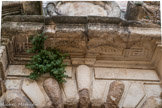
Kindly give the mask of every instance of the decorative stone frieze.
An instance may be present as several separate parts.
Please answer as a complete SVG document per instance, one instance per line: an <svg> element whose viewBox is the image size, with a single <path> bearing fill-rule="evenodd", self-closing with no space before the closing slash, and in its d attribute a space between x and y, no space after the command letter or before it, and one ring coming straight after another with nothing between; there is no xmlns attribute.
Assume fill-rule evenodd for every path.
<svg viewBox="0 0 162 108"><path fill-rule="evenodd" d="M156 24L146 23L135 21L125 21L119 18L103 17L91 17L93 16L85 17L81 17L59 16L45 17L36 15L38 16L17 16L11 17L9 16L3 19L5 21L2 25L2 36L8 36L13 41L9 42L17 46L9 52L15 52L15 54L11 53L15 57L11 57L9 61L14 64L20 64L20 61L24 64L32 57L26 54L26 50L32 46L28 41L30 35L33 35L39 32L43 31L48 37L45 43L45 46L48 47L60 49L63 52L70 53L70 59L73 64L82 64L95 65L95 63L99 63L99 60L103 60L105 62L113 61L114 60L118 60L117 64L124 60L124 64L128 64L131 65L129 62L133 61L134 64L132 64L134 67L143 68L148 68L148 67L152 68L149 63L145 63L152 59L156 47L156 43L160 38L160 26ZM103 63L107 66L109 64ZM88 60L92 60L89 63ZM141 60L143 62L137 62ZM121 65L118 66L122 67Z"/></svg>

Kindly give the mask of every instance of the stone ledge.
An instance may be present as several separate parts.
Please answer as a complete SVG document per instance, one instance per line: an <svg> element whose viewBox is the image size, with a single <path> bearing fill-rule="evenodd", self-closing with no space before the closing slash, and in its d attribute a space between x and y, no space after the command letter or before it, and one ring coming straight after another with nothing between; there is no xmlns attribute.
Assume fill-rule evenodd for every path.
<svg viewBox="0 0 162 108"><path fill-rule="evenodd" d="M39 23L44 22L44 16L42 15L13 15L15 16L11 15L13 16L6 16L3 18L3 22L41 22Z"/></svg>
<svg viewBox="0 0 162 108"><path fill-rule="evenodd" d="M137 27L154 28L160 28L160 26L156 24L149 23L145 23L138 21L132 21L122 20L121 18L113 17L108 17L92 16L85 17L81 16L59 16L45 17L41 15L14 15L10 16L7 16L3 18L4 23L5 21L14 22L43 22L47 25L51 25L52 23L52 25L56 23L73 24L82 24L95 23L99 23L114 24L119 25L125 27Z"/></svg>

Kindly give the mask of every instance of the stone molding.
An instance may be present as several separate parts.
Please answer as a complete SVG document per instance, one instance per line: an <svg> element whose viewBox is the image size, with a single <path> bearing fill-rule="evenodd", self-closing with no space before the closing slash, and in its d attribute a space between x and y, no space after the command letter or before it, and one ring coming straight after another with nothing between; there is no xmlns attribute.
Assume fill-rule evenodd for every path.
<svg viewBox="0 0 162 108"><path fill-rule="evenodd" d="M119 67L140 68L146 68L153 69L154 67L151 62L154 53L156 49L157 44L155 43L159 42L161 34L160 27L159 25L148 23L144 23L137 21L126 21L119 18L103 17L92 16L88 17L70 16L57 16L47 17L36 15L32 16L28 15L21 16L17 16L7 16L3 19L2 28L2 37L6 37L10 39L8 50L9 54L13 54L13 57L9 56L10 63L15 64L24 64L30 59L30 55L26 54L25 50L31 47L31 45L28 41L29 36L43 31L48 37L46 44L45 42L46 47L59 48L62 52L66 52L70 54L70 58L68 58L69 62L75 65L81 64L85 64L97 66L106 66L110 67L110 64L107 62L112 62L111 65L114 68L115 64ZM12 48L14 44L16 47ZM123 63L119 63L123 61Z"/></svg>

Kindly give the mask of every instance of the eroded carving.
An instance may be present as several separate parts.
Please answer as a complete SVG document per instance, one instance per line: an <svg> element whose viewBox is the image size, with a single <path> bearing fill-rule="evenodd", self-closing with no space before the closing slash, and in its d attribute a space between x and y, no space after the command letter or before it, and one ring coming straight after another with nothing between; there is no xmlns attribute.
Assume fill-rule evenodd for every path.
<svg viewBox="0 0 162 108"><path fill-rule="evenodd" d="M46 10L48 15L52 16L56 15L60 15L75 16L87 16L91 15L100 16L119 17L120 17L120 9L117 3L113 1L104 2L98 1L99 2L94 1L90 2L82 2L84 1L76 2L67 2L63 1L65 2L51 2L47 3Z"/></svg>

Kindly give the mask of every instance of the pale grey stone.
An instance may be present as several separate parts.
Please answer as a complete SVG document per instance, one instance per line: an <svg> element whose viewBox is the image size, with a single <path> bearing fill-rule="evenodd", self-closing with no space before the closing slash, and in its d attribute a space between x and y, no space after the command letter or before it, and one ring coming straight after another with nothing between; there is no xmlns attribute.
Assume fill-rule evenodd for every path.
<svg viewBox="0 0 162 108"><path fill-rule="evenodd" d="M38 82L29 79L25 79L23 82L22 89L24 92L30 99L36 107L42 108L46 106L46 101L44 96L37 83Z"/></svg>

